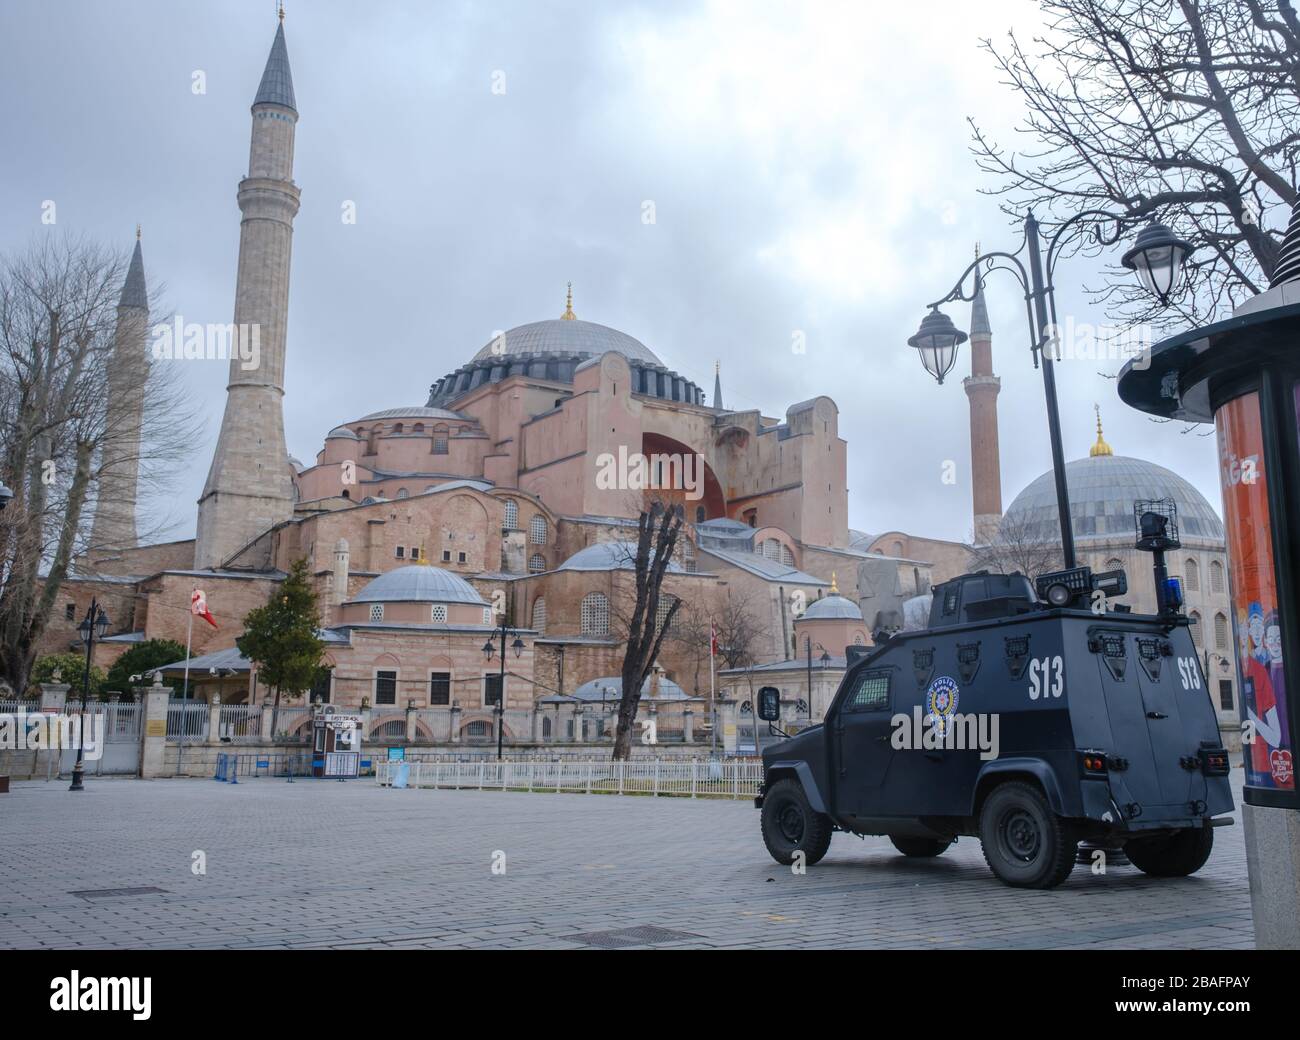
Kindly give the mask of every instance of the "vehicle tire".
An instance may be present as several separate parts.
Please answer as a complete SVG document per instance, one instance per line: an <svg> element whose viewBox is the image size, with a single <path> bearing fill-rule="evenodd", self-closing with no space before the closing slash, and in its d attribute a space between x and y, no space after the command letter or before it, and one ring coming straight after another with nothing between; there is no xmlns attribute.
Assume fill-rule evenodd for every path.
<svg viewBox="0 0 1300 1040"><path fill-rule="evenodd" d="M896 849L905 856L915 858L930 858L938 856L948 849L953 843L951 839L945 840L909 837L896 837L891 836L890 840Z"/></svg>
<svg viewBox="0 0 1300 1040"><path fill-rule="evenodd" d="M769 852L779 864L793 864L796 852L803 852L805 865L817 864L828 850L832 833L832 823L829 817L812 809L800 783L794 780L786 779L777 782L765 795L761 812L761 827L764 841Z"/></svg>
<svg viewBox="0 0 1300 1040"><path fill-rule="evenodd" d="M1123 848L1132 864L1148 875L1159 877L1178 877L1191 875L1203 867L1212 852L1214 831L1211 826L1182 829L1169 836L1130 839Z"/></svg>
<svg viewBox="0 0 1300 1040"><path fill-rule="evenodd" d="M998 785L987 797L980 814L979 831L984 856L991 871L1004 883L1013 887L1046 889L1055 887L1064 881L1074 867L1078 841L1068 823L1053 812L1046 798L1038 787L1024 782L1011 781Z"/></svg>

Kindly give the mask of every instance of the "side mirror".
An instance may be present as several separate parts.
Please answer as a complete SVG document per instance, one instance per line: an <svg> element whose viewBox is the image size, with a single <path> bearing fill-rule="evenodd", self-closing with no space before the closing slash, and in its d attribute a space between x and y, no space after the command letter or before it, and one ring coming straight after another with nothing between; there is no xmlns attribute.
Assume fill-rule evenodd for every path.
<svg viewBox="0 0 1300 1040"><path fill-rule="evenodd" d="M758 715L761 720L769 722L780 721L780 693L778 688L768 686L758 689Z"/></svg>

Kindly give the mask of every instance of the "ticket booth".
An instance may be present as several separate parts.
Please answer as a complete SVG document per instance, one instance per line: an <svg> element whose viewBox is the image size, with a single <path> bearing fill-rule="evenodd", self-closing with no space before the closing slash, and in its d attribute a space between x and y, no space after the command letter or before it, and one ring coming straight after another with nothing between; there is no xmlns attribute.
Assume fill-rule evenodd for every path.
<svg viewBox="0 0 1300 1040"><path fill-rule="evenodd" d="M333 778L340 779L355 778L359 775L363 721L360 715L339 713L330 705L326 705L322 711L313 717L313 752L311 762L312 776L320 778Z"/></svg>

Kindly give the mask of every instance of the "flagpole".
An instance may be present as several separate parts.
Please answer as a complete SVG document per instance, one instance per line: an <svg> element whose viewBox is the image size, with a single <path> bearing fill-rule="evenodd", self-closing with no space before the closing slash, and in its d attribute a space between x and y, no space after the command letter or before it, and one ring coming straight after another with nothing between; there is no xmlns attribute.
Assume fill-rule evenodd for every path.
<svg viewBox="0 0 1300 1040"><path fill-rule="evenodd" d="M716 757L717 741L717 723L715 681L715 657L716 635L716 629L711 622L710 649L710 693L711 725L711 757Z"/></svg>
<svg viewBox="0 0 1300 1040"><path fill-rule="evenodd" d="M187 700L188 694L188 680L192 640L192 634L194 613L191 606L187 631L187 640L182 697L182 701Z"/></svg>

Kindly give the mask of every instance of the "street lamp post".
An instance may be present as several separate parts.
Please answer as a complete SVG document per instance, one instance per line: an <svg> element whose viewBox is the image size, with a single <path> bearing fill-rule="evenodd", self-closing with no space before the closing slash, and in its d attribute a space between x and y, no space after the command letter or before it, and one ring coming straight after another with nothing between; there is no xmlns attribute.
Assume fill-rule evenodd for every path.
<svg viewBox="0 0 1300 1040"><path fill-rule="evenodd" d="M1087 227L1096 243L1111 245L1139 218L1097 210L1086 210L1068 219L1049 237L1044 258L1042 229L1032 212L1025 216L1023 241L1015 252L995 251L976 256L947 295L931 304L916 334L907 341L918 352L924 368L941 384L955 363L959 346L967 338L938 307L950 301L972 302L982 283L980 268L1012 272L1024 290L1032 356L1036 367L1042 367L1064 566L1071 570L1077 563L1072 530L1053 363L1055 336L1056 314L1053 275L1060 248L1068 239L1068 233ZM1120 261L1136 273L1140 281L1164 306L1180 290L1183 280L1184 262L1192 246L1172 234L1166 226L1152 222L1139 235ZM967 295L963 283L974 273L973 290ZM1029 267L1019 257L1024 252Z"/></svg>
<svg viewBox="0 0 1300 1040"><path fill-rule="evenodd" d="M500 648L500 662L499 683L496 707L497 751L497 761L501 761L503 752L503 738L506 682L505 684L505 669L507 645L506 640L510 630L507 625L506 617L503 611L499 628ZM497 651L491 637L481 648L489 662ZM525 648L525 644L517 634L509 648L514 650L517 659Z"/></svg>
<svg viewBox="0 0 1300 1040"><path fill-rule="evenodd" d="M109 626L109 619L93 596L86 615L77 629L86 648L86 656L83 677L81 720L81 735L78 741L76 757L71 779L69 791L83 791L83 751L85 740L86 717L90 671L94 642L97 636L102 639Z"/></svg>

